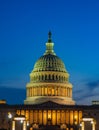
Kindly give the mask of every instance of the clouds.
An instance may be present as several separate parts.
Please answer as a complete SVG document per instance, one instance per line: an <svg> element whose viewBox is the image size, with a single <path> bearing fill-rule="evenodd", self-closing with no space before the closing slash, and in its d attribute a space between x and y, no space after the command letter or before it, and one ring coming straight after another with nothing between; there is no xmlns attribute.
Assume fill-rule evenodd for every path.
<svg viewBox="0 0 99 130"><path fill-rule="evenodd" d="M85 83L83 80L82 84L81 82L79 87L77 91L76 89L74 92L74 97L77 102L77 104L92 104L90 103L94 100L99 100L99 80L88 80L90 81L86 80Z"/></svg>
<svg viewBox="0 0 99 130"><path fill-rule="evenodd" d="M86 104L84 105L90 105L93 100L99 100L99 80L92 80L94 81L90 80L80 80L82 81L78 81L76 84L76 85L73 90L74 90L73 93L74 100L76 101L76 104L82 105ZM15 79L14 81L9 81L9 84L6 80L5 85L3 80L3 83L1 80L0 83L0 99L4 99L7 100L8 103L13 104L19 104L23 103L24 99L25 101L26 95L26 88L24 87L22 87L23 82L22 84L22 82L18 82L17 80L17 83ZM27 85L25 84L24 84L25 86Z"/></svg>
<svg viewBox="0 0 99 130"><path fill-rule="evenodd" d="M99 87L99 80L95 80L97 81L89 81L86 85L86 87L87 85L90 91L94 90Z"/></svg>

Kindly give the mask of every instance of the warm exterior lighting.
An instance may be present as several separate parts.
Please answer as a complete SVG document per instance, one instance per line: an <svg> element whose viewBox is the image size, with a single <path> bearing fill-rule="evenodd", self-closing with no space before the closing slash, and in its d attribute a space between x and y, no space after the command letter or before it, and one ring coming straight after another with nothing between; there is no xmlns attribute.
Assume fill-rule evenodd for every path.
<svg viewBox="0 0 99 130"><path fill-rule="evenodd" d="M77 119L77 116L74 116L74 119Z"/></svg>
<svg viewBox="0 0 99 130"><path fill-rule="evenodd" d="M8 118L11 119L12 117L12 115L9 111L8 116Z"/></svg>
<svg viewBox="0 0 99 130"><path fill-rule="evenodd" d="M48 117L48 119L51 119L51 114L49 112Z"/></svg>
<svg viewBox="0 0 99 130"><path fill-rule="evenodd" d="M83 118L83 121L93 121L93 118Z"/></svg>
<svg viewBox="0 0 99 130"><path fill-rule="evenodd" d="M22 120L19 122L23 123L23 120Z"/></svg>
<svg viewBox="0 0 99 130"><path fill-rule="evenodd" d="M82 127L82 123L80 123L80 127Z"/></svg>
<svg viewBox="0 0 99 130"><path fill-rule="evenodd" d="M27 126L29 126L29 121L27 121Z"/></svg>
<svg viewBox="0 0 99 130"><path fill-rule="evenodd" d="M18 115L14 117L14 121L15 120L19 121L17 120L21 121L24 121L25 120L25 116L21 116L23 115L19 116Z"/></svg>
<svg viewBox="0 0 99 130"><path fill-rule="evenodd" d="M26 119L23 117L15 117L14 120L19 120L24 121Z"/></svg>
<svg viewBox="0 0 99 130"><path fill-rule="evenodd" d="M46 50L44 54L39 58L35 64L33 69L30 74L30 81L27 85L26 89L27 93L27 96L25 102L26 105L21 104L17 105L13 105L3 104L3 101L0 102L0 130L2 129L11 130L61 130L99 130L99 125L98 121L99 117L98 114L99 110L99 106L91 106L75 105L75 101L72 98L72 85L69 81L69 75L62 60L54 53L53 47L54 43L52 43L51 37L51 33L49 33L49 36L48 41L46 44ZM96 123L97 120L97 125Z"/></svg>
<svg viewBox="0 0 99 130"><path fill-rule="evenodd" d="M72 98L72 85L69 81L69 75L62 60L55 54L54 49L54 44L52 41L51 36L51 32L49 32L48 35L48 40L46 44L46 48L45 52L36 62L33 68L33 69L30 74L30 82L28 83L26 88L27 94L26 100L23 102L26 104L38 104L43 103L49 101L55 102L59 104L71 105L75 105L75 101ZM45 118L46 120L46 117Z"/></svg>
<svg viewBox="0 0 99 130"><path fill-rule="evenodd" d="M9 129L10 130L11 127L12 115L9 111L8 114L9 122L8 120L9 126L8 130Z"/></svg>
<svg viewBox="0 0 99 130"><path fill-rule="evenodd" d="M93 124L93 121L91 121L91 124Z"/></svg>
<svg viewBox="0 0 99 130"><path fill-rule="evenodd" d="M0 104L6 104L6 100L0 100Z"/></svg>

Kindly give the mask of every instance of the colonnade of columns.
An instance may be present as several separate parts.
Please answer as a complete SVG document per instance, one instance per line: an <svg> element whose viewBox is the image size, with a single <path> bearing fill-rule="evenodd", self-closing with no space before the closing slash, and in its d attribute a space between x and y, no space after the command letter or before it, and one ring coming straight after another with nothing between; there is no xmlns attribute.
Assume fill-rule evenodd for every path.
<svg viewBox="0 0 99 130"><path fill-rule="evenodd" d="M28 87L27 90L27 97L40 96L58 96L71 97L72 99L72 88L66 87L45 87L39 86L41 87L36 86L38 87Z"/></svg>
<svg viewBox="0 0 99 130"><path fill-rule="evenodd" d="M75 124L79 124L81 120L82 116L82 111L78 111L74 110L76 111L68 110L17 110L17 114L19 115L24 114L26 116L26 120L29 120L30 124L35 123L43 125L47 125L49 120L50 120L52 125L68 124L71 125Z"/></svg>
<svg viewBox="0 0 99 130"><path fill-rule="evenodd" d="M57 80L57 82L59 81L59 82L67 82L68 81L68 75L66 74L65 75L63 73L61 75L53 74L53 75L52 74L47 74L48 72L46 74L44 74L44 71L42 75L40 71L40 75L39 74L38 75L32 75L32 74L30 75L30 80L32 83L33 81L36 82L36 81L53 80L56 81ZM56 73L57 73L57 72ZM64 76L63 76L64 75Z"/></svg>

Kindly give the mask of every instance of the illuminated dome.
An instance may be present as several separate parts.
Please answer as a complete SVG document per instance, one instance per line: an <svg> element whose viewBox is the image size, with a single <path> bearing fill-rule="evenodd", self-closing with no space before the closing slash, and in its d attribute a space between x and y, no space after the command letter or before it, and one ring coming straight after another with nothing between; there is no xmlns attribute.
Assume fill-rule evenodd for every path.
<svg viewBox="0 0 99 130"><path fill-rule="evenodd" d="M40 57L38 61L36 63L34 67L34 68L33 72L48 71L55 71L62 72L66 72L66 70L64 64L61 59L57 56L52 54L45 54L45 55Z"/></svg>
<svg viewBox="0 0 99 130"><path fill-rule="evenodd" d="M51 39L51 32L49 32L48 37L48 42L46 44L46 50L43 56L40 57L35 64L33 69L31 73L30 74L30 83L27 84L27 97L25 101L23 102L26 104L38 104L49 101L55 102L61 104L66 104L70 105L70 104L74 105L75 103L72 99L72 85L73 84L69 83L69 75L66 70L63 61L57 56L56 55L53 49L54 44Z"/></svg>

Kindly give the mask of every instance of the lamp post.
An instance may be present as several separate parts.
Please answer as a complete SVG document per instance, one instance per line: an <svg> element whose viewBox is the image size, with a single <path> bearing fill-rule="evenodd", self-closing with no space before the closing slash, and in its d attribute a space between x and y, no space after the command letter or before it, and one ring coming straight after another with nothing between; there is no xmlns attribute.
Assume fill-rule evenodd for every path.
<svg viewBox="0 0 99 130"><path fill-rule="evenodd" d="M23 129L23 120L20 121L21 125L21 130Z"/></svg>
<svg viewBox="0 0 99 130"><path fill-rule="evenodd" d="M82 126L82 122L78 123L77 122L76 118L75 120L74 118L74 122L73 126L74 130L81 130Z"/></svg>
<svg viewBox="0 0 99 130"><path fill-rule="evenodd" d="M9 130L11 129L11 125L12 121L11 123L12 119L12 115L9 111L8 116L9 122L8 120L9 126Z"/></svg>
<svg viewBox="0 0 99 130"><path fill-rule="evenodd" d="M27 121L27 130L29 130L29 121Z"/></svg>

